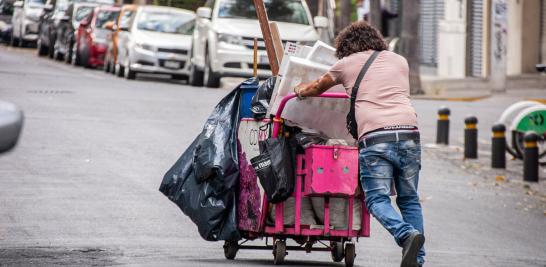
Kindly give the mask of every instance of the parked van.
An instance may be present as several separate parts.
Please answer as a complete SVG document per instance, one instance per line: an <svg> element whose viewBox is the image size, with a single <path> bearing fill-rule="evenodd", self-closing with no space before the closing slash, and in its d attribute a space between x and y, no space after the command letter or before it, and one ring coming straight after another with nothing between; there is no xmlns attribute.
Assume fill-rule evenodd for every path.
<svg viewBox="0 0 546 267"><path fill-rule="evenodd" d="M13 6L14 8L12 20L13 30L12 29L11 45L16 46L20 45L24 46L28 43L37 41L38 36L38 30L39 18L43 8L45 0L21 0L15 2Z"/></svg>
<svg viewBox="0 0 546 267"><path fill-rule="evenodd" d="M258 37L258 76L263 77L271 76L271 72L260 27L257 18L253 0L208 0L204 7L197 8L197 17L196 28L193 35L192 66L191 84L195 86L220 87L220 78L226 76L251 77L253 73L253 39ZM318 16L313 19L305 0L264 0L268 14L269 20L277 22L281 37L284 43L288 41L312 46L319 38L316 28L327 28L328 20L324 17Z"/></svg>

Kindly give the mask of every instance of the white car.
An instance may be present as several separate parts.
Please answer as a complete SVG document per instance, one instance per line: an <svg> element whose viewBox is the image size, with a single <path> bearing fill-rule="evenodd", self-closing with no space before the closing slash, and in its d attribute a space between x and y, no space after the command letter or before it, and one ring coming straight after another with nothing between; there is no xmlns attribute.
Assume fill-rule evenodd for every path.
<svg viewBox="0 0 546 267"><path fill-rule="evenodd" d="M138 8L134 17L127 25L121 25L118 34L118 56L115 68L119 76L123 75L128 79L134 79L137 73L146 73L169 74L175 79L184 79L188 77L189 73L189 56L192 44L192 35L195 23L195 12L170 7L148 6L142 6Z"/></svg>
<svg viewBox="0 0 546 267"><path fill-rule="evenodd" d="M258 38L258 76L266 77L271 75L270 68L261 31L252 0L208 0L204 7L198 8L196 27L193 37L192 64L192 73L190 80L193 86L201 86L204 82L207 87L218 87L220 83L220 78L224 76L251 77L253 73L253 48L254 38ZM316 27L324 28L328 26L328 20L324 17L312 17L305 0L264 0L268 14L269 20L277 22L282 40L308 45L313 45L319 38Z"/></svg>
<svg viewBox="0 0 546 267"><path fill-rule="evenodd" d="M11 44L13 46L19 46L17 45L25 46L27 43L36 41L38 37L38 32L39 18L43 9L46 0L21 0L14 3L14 10L12 18L13 32L12 31Z"/></svg>

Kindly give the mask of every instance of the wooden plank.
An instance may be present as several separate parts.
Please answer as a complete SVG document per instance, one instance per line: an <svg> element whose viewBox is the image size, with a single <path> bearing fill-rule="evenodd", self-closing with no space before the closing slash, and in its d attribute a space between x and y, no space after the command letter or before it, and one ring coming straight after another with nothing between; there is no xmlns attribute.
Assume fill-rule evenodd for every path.
<svg viewBox="0 0 546 267"><path fill-rule="evenodd" d="M269 26L269 22L265 6L262 0L253 0L255 5L257 16L262 32L270 65L273 75L277 77L279 70L279 62L277 58L271 34L271 30Z"/></svg>
<svg viewBox="0 0 546 267"><path fill-rule="evenodd" d="M279 63L281 63L283 58L284 53L284 49L278 26L276 22L270 22L269 24L272 36L272 39L275 50L276 56Z"/></svg>

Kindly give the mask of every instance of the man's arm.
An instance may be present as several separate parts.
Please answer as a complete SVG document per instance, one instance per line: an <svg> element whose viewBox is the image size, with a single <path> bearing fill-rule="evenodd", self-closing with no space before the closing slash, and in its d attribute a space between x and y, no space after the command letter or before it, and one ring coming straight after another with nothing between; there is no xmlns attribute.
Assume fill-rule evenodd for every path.
<svg viewBox="0 0 546 267"><path fill-rule="evenodd" d="M318 96L337 84L331 76L331 75L327 73L322 76L318 79L308 84L301 84L297 86L294 90L296 94L300 97L307 97Z"/></svg>

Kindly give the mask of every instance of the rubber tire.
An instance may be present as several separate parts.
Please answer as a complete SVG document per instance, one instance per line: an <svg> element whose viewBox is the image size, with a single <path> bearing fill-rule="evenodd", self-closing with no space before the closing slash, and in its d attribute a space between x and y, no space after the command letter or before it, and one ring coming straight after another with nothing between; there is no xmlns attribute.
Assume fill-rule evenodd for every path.
<svg viewBox="0 0 546 267"><path fill-rule="evenodd" d="M67 52L64 56L64 60L66 63L67 64L71 64L72 62L73 50L74 44L69 44L69 46L67 50Z"/></svg>
<svg viewBox="0 0 546 267"><path fill-rule="evenodd" d="M345 266L348 267L352 267L354 266L354 262L356 255L355 248L355 244L351 243L347 243L345 246Z"/></svg>
<svg viewBox="0 0 546 267"><path fill-rule="evenodd" d="M110 73L110 67L111 69L110 63L106 61L105 63L104 61L103 71L106 73Z"/></svg>
<svg viewBox="0 0 546 267"><path fill-rule="evenodd" d="M39 38L38 37L37 44L37 52L38 56L44 56L48 54L48 48L42 45L41 39Z"/></svg>
<svg viewBox="0 0 546 267"><path fill-rule="evenodd" d="M218 74L213 72L212 68L210 66L210 58L208 54L208 52L205 57L205 61L206 67L204 71L204 78L205 86L211 88L219 88L220 86L220 78L221 78Z"/></svg>
<svg viewBox="0 0 546 267"><path fill-rule="evenodd" d="M225 241L223 248L224 250L224 255L226 259L230 260L234 260L236 256L239 249L239 246L237 241Z"/></svg>
<svg viewBox="0 0 546 267"><path fill-rule="evenodd" d="M198 68L194 65L191 66L191 71L190 75L189 80L190 85L197 87L202 87L204 84L204 71L198 70Z"/></svg>
<svg viewBox="0 0 546 267"><path fill-rule="evenodd" d="M20 39L16 38L12 33L10 41L10 46L15 47L19 47L20 45Z"/></svg>
<svg viewBox="0 0 546 267"><path fill-rule="evenodd" d="M331 245L332 248L331 253L332 260L335 262L342 262L345 256L344 251L344 244L341 242L332 242Z"/></svg>
<svg viewBox="0 0 546 267"><path fill-rule="evenodd" d="M285 241L277 240L275 243L273 251L274 259L274 265L279 265L283 263L286 255L287 255L286 250L286 245Z"/></svg>
<svg viewBox="0 0 546 267"><path fill-rule="evenodd" d="M129 61L127 65L124 69L124 77L129 80L135 80L136 76L136 72L131 70L130 67L130 63Z"/></svg>
<svg viewBox="0 0 546 267"><path fill-rule="evenodd" d="M48 48L48 57L52 59L54 58L54 50L53 45L52 47L50 42L50 46ZM50 40L51 42L51 39Z"/></svg>
<svg viewBox="0 0 546 267"><path fill-rule="evenodd" d="M118 77L123 77L124 73L124 68L121 64L117 63L119 64L116 64L115 71L115 75Z"/></svg>
<svg viewBox="0 0 546 267"><path fill-rule="evenodd" d="M79 66L81 65L81 61L80 57L79 52L76 45L74 45L73 48L71 60L71 64L75 66Z"/></svg>
<svg viewBox="0 0 546 267"><path fill-rule="evenodd" d="M172 77L172 79L177 80L186 80L187 78L187 76L186 75L178 74L173 74Z"/></svg>

